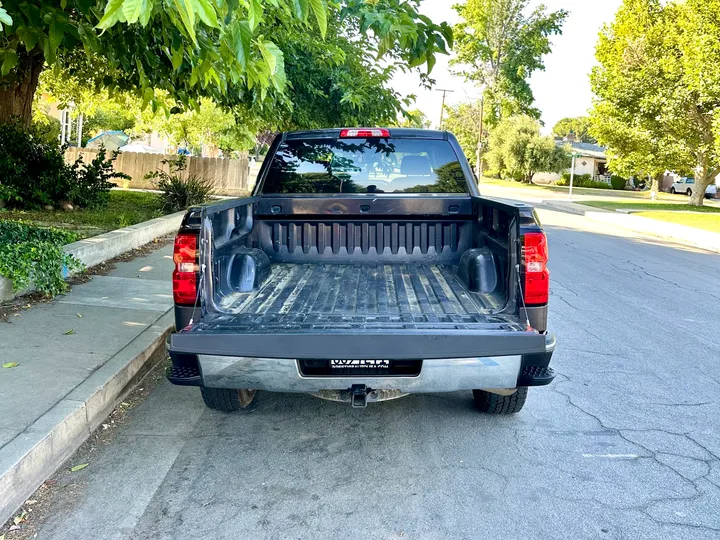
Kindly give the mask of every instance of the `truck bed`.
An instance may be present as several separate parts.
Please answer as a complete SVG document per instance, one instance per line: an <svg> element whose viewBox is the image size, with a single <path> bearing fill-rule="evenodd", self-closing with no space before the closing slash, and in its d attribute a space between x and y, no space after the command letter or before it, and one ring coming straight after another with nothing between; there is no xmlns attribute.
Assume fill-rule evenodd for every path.
<svg viewBox="0 0 720 540"><path fill-rule="evenodd" d="M437 328L466 328L495 321L491 314L502 307L502 294L482 294L469 291L455 275L455 267L451 265L421 264L293 264L277 263L272 265L270 276L258 290L245 293L234 293L223 297L220 307L226 322L238 326L261 328L265 331L288 326L296 328L342 328L351 329L432 327Z"/></svg>

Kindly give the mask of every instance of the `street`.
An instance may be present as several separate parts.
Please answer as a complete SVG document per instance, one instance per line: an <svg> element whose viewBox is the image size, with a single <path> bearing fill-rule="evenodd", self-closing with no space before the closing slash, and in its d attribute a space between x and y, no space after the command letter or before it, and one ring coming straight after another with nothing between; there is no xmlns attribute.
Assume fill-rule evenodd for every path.
<svg viewBox="0 0 720 540"><path fill-rule="evenodd" d="M84 470L63 473L44 520L36 524L39 539L302 538L494 538L711 539L720 537L720 273L720 256L607 227L591 223L579 216L541 210L540 216L549 236L552 286L549 327L558 335L558 349L552 361L559 375L552 387L531 389L525 410L514 416L486 416L475 412L470 392L436 395L415 395L358 410L305 395L259 393L251 410L229 415L205 409L197 388L175 387L164 381L134 410L111 444L98 449Z"/></svg>

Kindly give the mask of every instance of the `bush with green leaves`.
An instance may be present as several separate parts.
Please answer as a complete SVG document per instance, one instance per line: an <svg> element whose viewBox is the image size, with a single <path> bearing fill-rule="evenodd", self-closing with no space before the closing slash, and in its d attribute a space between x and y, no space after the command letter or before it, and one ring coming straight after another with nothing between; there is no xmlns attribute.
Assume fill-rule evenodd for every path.
<svg viewBox="0 0 720 540"><path fill-rule="evenodd" d="M584 174L580 175L575 175L573 181L573 187L604 189L612 189L611 184L601 181L593 180L591 174ZM557 181L555 185L560 186L570 186L570 172L563 172L560 180Z"/></svg>
<svg viewBox="0 0 720 540"><path fill-rule="evenodd" d="M110 190L117 184L109 181L116 178L130 179L129 175L114 170L113 165L120 151L113 151L110 158L106 158L106 151L103 147L88 165L84 163L81 156L76 160L72 167L74 179L66 198L77 206L87 208L105 207L108 203Z"/></svg>
<svg viewBox="0 0 720 540"><path fill-rule="evenodd" d="M36 227L25 223L12 221L0 221L0 275L12 280L14 290L21 290L34 283L37 290L47 295L55 295L65 291L67 287L64 277L64 271L75 272L83 268L82 263L72 256L63 252L63 246L78 239L78 235L74 232L53 228Z"/></svg>
<svg viewBox="0 0 720 540"><path fill-rule="evenodd" d="M53 205L65 199L73 180L72 169L66 165L61 149L55 144L49 142L33 128L26 129L17 123L0 124L0 183L3 189L0 193L7 206L22 208L35 208L47 205Z"/></svg>
<svg viewBox="0 0 720 540"><path fill-rule="evenodd" d="M34 126L27 129L16 123L0 124L0 198L9 208L34 209L47 205L56 206L67 200L77 207L101 207L107 204L110 190L115 184L109 181L115 178L129 178L126 174L113 171L113 163L119 153L115 152L108 159L103 148L91 162L85 164L80 157L72 166L65 164L63 149L50 140L40 127Z"/></svg>
<svg viewBox="0 0 720 540"><path fill-rule="evenodd" d="M617 190L624 190L626 186L627 182L628 181L624 178L616 175L612 175L610 184L611 182L612 189Z"/></svg>
<svg viewBox="0 0 720 540"><path fill-rule="evenodd" d="M154 180L157 189L162 192L159 196L159 204L163 212L176 212L207 201L213 193L213 185L209 180L195 175L189 175L184 179L182 173L187 169L187 159L182 155L176 159L170 160L163 160L162 163L168 167L168 171L158 170L147 174L144 178Z"/></svg>

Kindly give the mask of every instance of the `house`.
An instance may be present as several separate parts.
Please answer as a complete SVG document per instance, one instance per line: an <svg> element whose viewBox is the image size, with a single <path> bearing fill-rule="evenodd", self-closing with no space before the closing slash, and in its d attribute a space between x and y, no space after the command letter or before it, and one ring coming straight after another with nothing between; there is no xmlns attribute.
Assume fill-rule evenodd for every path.
<svg viewBox="0 0 720 540"><path fill-rule="evenodd" d="M563 139L556 139L555 143L559 146L567 146L572 153L576 156L575 163L575 176L589 174L593 180L602 181L610 183L610 173L607 168L607 162L606 149L596 144L575 141L573 134ZM532 181L539 183L549 183L560 179L561 175L556 173L537 173ZM566 171L570 174L570 168Z"/></svg>

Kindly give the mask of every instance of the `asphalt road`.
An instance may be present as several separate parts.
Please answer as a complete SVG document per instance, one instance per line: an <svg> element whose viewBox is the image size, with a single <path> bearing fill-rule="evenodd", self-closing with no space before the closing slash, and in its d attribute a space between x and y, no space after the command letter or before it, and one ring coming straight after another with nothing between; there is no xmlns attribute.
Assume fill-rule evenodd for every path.
<svg viewBox="0 0 720 540"><path fill-rule="evenodd" d="M483 416L473 409L470 392L410 397L357 410L304 395L258 394L256 405L250 412L228 415L206 410L196 389L161 384L136 410L111 444L96 451L87 468L72 475L72 494L57 490L46 519L38 524L39 539L302 538L415 538L720 539L720 256L608 229L599 232L581 217L542 211L550 238L552 282L551 325L560 340L554 363L560 375L551 387L531 390L525 410L512 417Z"/></svg>

